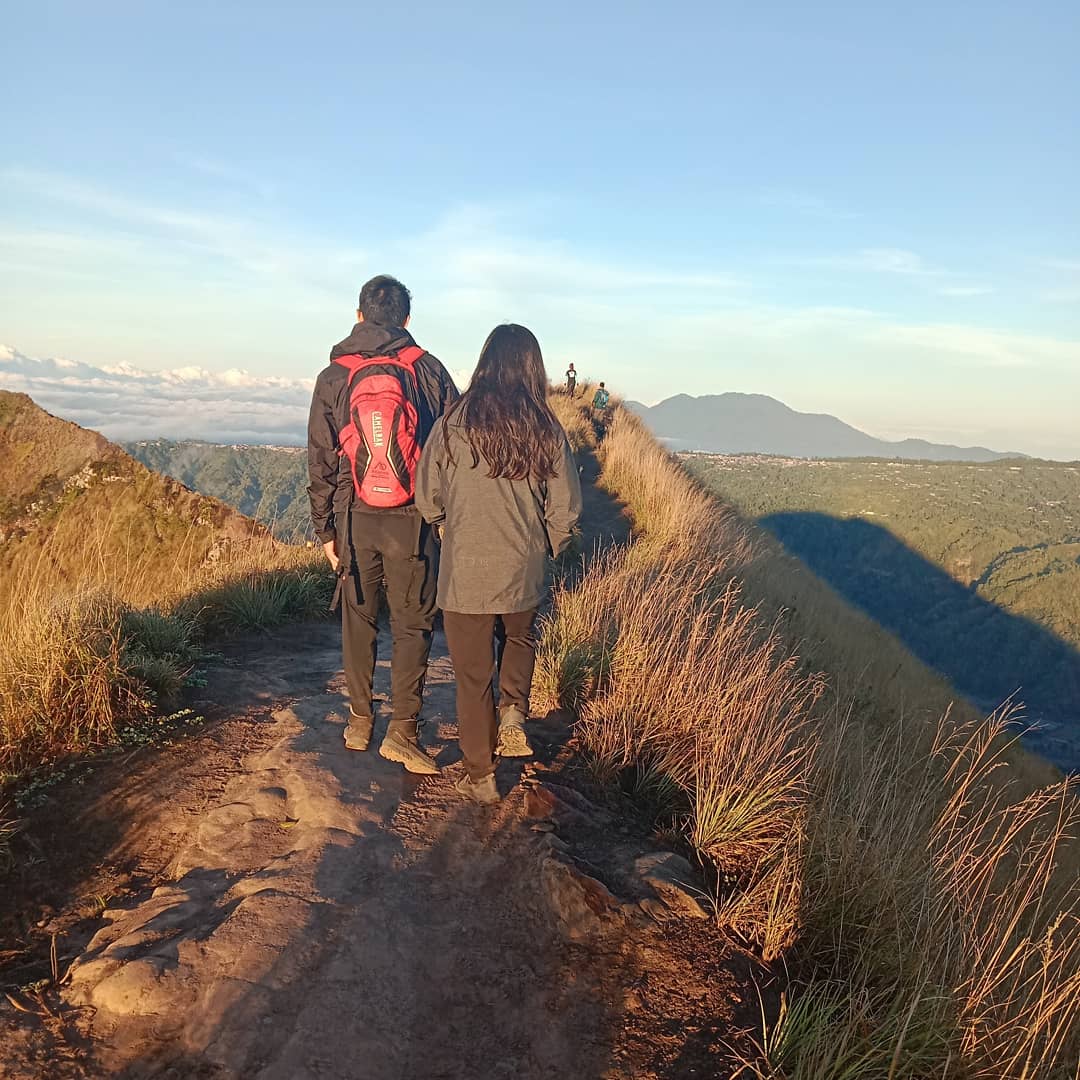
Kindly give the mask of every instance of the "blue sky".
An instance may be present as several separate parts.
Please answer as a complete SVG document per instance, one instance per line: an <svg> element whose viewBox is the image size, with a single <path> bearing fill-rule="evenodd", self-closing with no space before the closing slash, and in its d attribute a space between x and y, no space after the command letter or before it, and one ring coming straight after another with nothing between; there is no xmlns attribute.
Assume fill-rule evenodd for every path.
<svg viewBox="0 0 1080 1080"><path fill-rule="evenodd" d="M1080 8L1070 0L1048 0L1031 11L1013 3L861 4L447 4L43 3L6 12L0 152L0 340L27 354L100 367L235 369L287 379L310 379L349 327L358 284L375 272L396 273L413 288L415 335L455 371L467 374L490 326L512 318L536 329L554 376L570 361L636 399L737 390L769 393L802 410L832 412L878 435L981 444L1080 458L1080 234Z"/></svg>

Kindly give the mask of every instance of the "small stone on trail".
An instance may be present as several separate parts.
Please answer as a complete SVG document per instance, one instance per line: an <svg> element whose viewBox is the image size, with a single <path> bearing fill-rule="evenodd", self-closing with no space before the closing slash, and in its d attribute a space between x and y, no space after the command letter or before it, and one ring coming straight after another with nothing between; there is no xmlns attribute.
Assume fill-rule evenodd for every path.
<svg viewBox="0 0 1080 1080"><path fill-rule="evenodd" d="M570 846L564 841L552 833L546 833L541 835L541 842L554 851L565 852L569 852Z"/></svg>
<svg viewBox="0 0 1080 1080"><path fill-rule="evenodd" d="M557 794L546 784L538 784L527 789L523 803L523 811L526 818L571 820L584 817L580 810L571 805Z"/></svg>
<svg viewBox="0 0 1080 1080"><path fill-rule="evenodd" d="M644 914L654 921L662 923L669 921L673 918L672 912L659 900L652 897L648 897L638 901L637 906Z"/></svg>
<svg viewBox="0 0 1080 1080"><path fill-rule="evenodd" d="M636 858L634 862L635 873L656 892L660 902L673 914L706 919L708 914L699 901L700 891L691 884L696 876L690 862L673 852L658 852ZM652 916L658 917L652 906L658 902L650 899L641 901L641 908Z"/></svg>
<svg viewBox="0 0 1080 1080"><path fill-rule="evenodd" d="M598 934L602 929L602 919L606 916L615 916L621 913L619 902L601 882L583 873L575 866L554 856L548 856L542 862L540 868L542 886L552 911L566 936L572 940L581 940Z"/></svg>
<svg viewBox="0 0 1080 1080"><path fill-rule="evenodd" d="M593 817L608 817L609 814L575 789L564 784L549 780L544 784L555 796L580 813Z"/></svg>
<svg viewBox="0 0 1080 1080"><path fill-rule="evenodd" d="M550 833L556 831L556 827L554 823L550 821L538 821L530 826L531 832Z"/></svg>

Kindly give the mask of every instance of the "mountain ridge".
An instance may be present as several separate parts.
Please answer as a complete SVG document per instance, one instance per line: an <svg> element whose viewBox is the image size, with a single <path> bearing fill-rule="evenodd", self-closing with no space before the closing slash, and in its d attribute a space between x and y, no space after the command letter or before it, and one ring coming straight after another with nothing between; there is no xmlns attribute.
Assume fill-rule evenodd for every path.
<svg viewBox="0 0 1080 1080"><path fill-rule="evenodd" d="M101 434L50 414L25 394L0 390L0 596L26 584L26 580L51 581L54 587L84 581L91 566L103 580L122 579L122 585L154 599L167 594L182 567L208 567L251 544L273 543L265 527L218 499L195 492L177 480L151 470Z"/></svg>
<svg viewBox="0 0 1080 1080"><path fill-rule="evenodd" d="M964 447L914 438L893 441L880 439L856 428L828 413L802 413L769 395L728 392L723 394L692 396L681 392L650 407L635 401L626 401L625 406L641 417L656 436L676 449L720 453L767 454L805 458L892 457L911 460L964 461L984 461L1027 457L1021 453L997 451L981 446Z"/></svg>

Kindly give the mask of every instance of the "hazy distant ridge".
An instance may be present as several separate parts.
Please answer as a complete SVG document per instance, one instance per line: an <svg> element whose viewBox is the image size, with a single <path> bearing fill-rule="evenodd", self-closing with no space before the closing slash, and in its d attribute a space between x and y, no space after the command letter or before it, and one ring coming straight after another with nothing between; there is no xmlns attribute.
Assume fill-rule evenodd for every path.
<svg viewBox="0 0 1080 1080"><path fill-rule="evenodd" d="M930 460L988 461L1023 455L996 451L981 446L965 447L934 443L914 438L894 442L875 438L830 415L800 413L768 395L727 393L694 397L680 393L650 408L632 401L625 404L640 415L654 433L677 449L725 453L758 453L810 458L827 457L887 457Z"/></svg>

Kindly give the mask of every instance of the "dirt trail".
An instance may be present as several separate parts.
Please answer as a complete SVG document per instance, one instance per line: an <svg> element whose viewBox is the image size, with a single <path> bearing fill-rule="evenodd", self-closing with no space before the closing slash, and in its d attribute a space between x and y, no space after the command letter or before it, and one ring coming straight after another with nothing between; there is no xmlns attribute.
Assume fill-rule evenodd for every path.
<svg viewBox="0 0 1080 1080"><path fill-rule="evenodd" d="M601 1074L603 1006L595 985L583 993L548 917L537 907L536 874L518 873L520 864L535 859L528 840L537 836L516 825L521 794L493 813L462 804L446 777L420 783L375 754L344 750L339 634L328 626L306 629L324 639L320 649L307 642L304 664L333 673L324 688L274 712L268 748L249 755L218 797L191 823L170 867L172 880L127 906L103 911L104 924L74 964L63 999L87 1019L86 1075L266 1077L568 1076ZM452 670L440 640L431 663L426 708L443 761L455 758ZM376 690L386 693L389 668L380 663ZM270 663L287 668L291 658L279 653Z"/></svg>
<svg viewBox="0 0 1080 1080"><path fill-rule="evenodd" d="M92 824L114 813L117 832L89 856L96 865L84 880L112 881L120 864L137 868L84 932L61 992L41 999L52 1015L33 1018L0 1009L0 1074L18 1080L41 1077L361 1078L365 1079L721 1076L747 965L725 960L705 921L664 914L656 892L634 874L635 860L655 847L637 826L564 785L569 729L558 715L531 723L539 760L535 767L499 766L505 802L494 811L465 804L450 786L458 771L452 670L441 635L436 634L426 695L427 741L448 769L444 776L420 781L376 755L343 749L344 699L338 627L316 623L235 651L212 672L205 694L227 713L209 733L102 781L118 785L71 804L77 823L69 847L93 842ZM389 664L380 660L375 693L388 692Z"/></svg>

